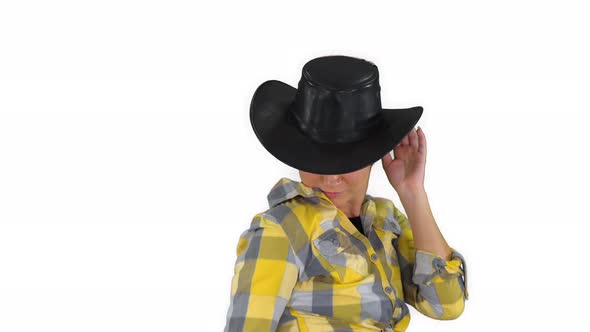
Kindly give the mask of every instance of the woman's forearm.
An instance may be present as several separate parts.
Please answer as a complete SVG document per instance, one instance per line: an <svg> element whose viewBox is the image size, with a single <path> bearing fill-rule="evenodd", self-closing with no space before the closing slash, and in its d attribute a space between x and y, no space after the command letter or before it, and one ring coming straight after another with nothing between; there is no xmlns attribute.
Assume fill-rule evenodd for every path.
<svg viewBox="0 0 590 332"><path fill-rule="evenodd" d="M413 232L415 248L420 250L436 254L447 260L450 260L452 252L437 225L434 219L429 203L427 195L425 190L410 190L398 192L402 204L406 213Z"/></svg>

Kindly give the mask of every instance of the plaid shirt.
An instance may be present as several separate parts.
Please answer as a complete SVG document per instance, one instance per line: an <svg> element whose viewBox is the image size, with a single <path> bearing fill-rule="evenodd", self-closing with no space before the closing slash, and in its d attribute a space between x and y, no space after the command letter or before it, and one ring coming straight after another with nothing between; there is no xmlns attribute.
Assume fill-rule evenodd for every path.
<svg viewBox="0 0 590 332"><path fill-rule="evenodd" d="M462 255L452 248L452 259L447 261L438 255L415 249L410 225L404 214L387 199L366 195L361 210L361 219L366 236L360 233L343 212L336 208L328 197L318 188L313 188L283 177L268 194L269 209L254 216L250 228L241 234L237 247L237 257L231 288L231 298L224 331L405 331L410 321L409 304L428 317L441 320L456 319L464 310L464 301L468 298L466 266Z"/></svg>

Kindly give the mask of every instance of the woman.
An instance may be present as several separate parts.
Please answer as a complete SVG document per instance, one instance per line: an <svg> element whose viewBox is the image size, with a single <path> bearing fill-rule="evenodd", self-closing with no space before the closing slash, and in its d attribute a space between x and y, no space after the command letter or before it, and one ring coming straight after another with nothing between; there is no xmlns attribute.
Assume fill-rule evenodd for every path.
<svg viewBox="0 0 590 332"><path fill-rule="evenodd" d="M327 56L311 60L304 66L298 89L278 81L266 81L256 90L250 107L251 122L257 136L265 148L279 160L299 170L300 182L283 177L268 193L269 209L254 216L250 226L240 237L225 331L405 331L410 321L408 303L428 317L443 320L457 318L463 311L467 297L465 261L459 252L448 246L433 218L424 187L424 174L426 158L426 140L423 131L414 127L422 113L422 108L381 109L377 66L368 61L346 56ZM379 159L390 183L399 195L407 217L388 199L366 195L372 165ZM389 153L393 149L394 159Z"/></svg>

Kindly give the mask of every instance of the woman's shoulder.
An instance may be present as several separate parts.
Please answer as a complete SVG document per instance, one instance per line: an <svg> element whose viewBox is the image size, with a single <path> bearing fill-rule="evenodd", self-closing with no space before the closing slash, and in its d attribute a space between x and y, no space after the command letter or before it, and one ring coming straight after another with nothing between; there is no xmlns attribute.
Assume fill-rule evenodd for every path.
<svg viewBox="0 0 590 332"><path fill-rule="evenodd" d="M295 198L282 202L257 213L253 217L253 222L259 222L263 220L266 222L271 222L281 226L287 232L298 230L306 230L322 219L329 212L316 202L308 198L300 197L295 197Z"/></svg>
<svg viewBox="0 0 590 332"><path fill-rule="evenodd" d="M393 201L387 198L368 195L366 195L368 199L372 200L375 204L378 209L389 209L393 210L395 207Z"/></svg>
<svg viewBox="0 0 590 332"><path fill-rule="evenodd" d="M370 200L374 203L374 217L373 222L375 226L382 229L386 231L391 231L399 235L402 231L404 227L403 219L405 221L405 216L401 210L396 206L392 200L384 197L375 197L367 195Z"/></svg>

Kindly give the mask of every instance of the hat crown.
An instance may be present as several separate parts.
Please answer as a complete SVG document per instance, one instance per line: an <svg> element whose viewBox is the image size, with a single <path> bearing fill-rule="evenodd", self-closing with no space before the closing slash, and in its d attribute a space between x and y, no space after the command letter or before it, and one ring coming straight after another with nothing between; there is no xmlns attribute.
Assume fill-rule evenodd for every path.
<svg viewBox="0 0 590 332"><path fill-rule="evenodd" d="M374 77L378 75L378 69L374 64L365 60L344 56L325 56L311 60L303 67L302 74L308 81L313 82L327 89L344 91L358 88L364 84L370 82Z"/></svg>
<svg viewBox="0 0 590 332"><path fill-rule="evenodd" d="M379 127L382 123L379 77L377 66L371 62L366 60L347 56L336 55L316 58L311 60L304 65L295 100L290 109L291 120L309 137L313 140L322 143L348 143L361 140L367 137L373 129Z"/></svg>

